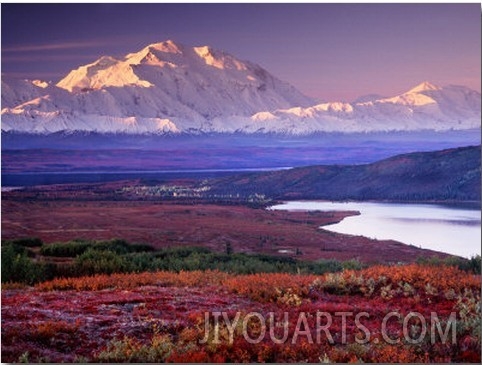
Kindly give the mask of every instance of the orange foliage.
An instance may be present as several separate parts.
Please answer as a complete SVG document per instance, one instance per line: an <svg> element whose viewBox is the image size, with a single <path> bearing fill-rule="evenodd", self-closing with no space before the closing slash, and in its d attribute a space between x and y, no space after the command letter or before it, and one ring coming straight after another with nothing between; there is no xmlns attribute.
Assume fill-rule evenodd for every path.
<svg viewBox="0 0 482 365"><path fill-rule="evenodd" d="M31 332L31 336L40 342L48 343L51 339L60 333L64 333L70 336L74 336L79 327L78 323L70 324L64 321L56 321L50 320L48 321L42 322L33 328Z"/></svg>
<svg viewBox="0 0 482 365"><path fill-rule="evenodd" d="M211 285L220 285L223 280L228 277L228 274L217 271L198 271L186 272L182 271L178 273L172 272L158 271L160 272L149 272L125 274L112 274L110 275L102 274L77 278L60 278L38 284L37 288L42 291L61 290L93 291L111 288L120 289L132 289L140 286L151 285L166 287L170 286L183 287L201 287Z"/></svg>
<svg viewBox="0 0 482 365"><path fill-rule="evenodd" d="M340 344L339 337L336 345L310 343L304 340L293 343L276 344L265 339L256 345L248 344L239 332L235 332L234 342L202 345L198 341L204 337L204 314L198 307L182 306L182 325L165 329L160 326L159 342L141 346L141 342L116 342L120 349L133 349L142 361L144 352L151 353L155 343L160 353L152 353L158 359L169 362L193 362L258 361L297 362L301 361L376 362L480 361L480 338L476 332L480 314L477 310L480 300L480 276L468 274L453 267L441 266L425 266L413 264L404 266L375 266L359 271L350 270L318 276L281 273L242 275L235 275L217 271L167 272L150 272L126 274L98 275L89 277L57 279L37 285L37 289L43 291L59 290L94 291L105 289L129 290L144 286L170 287L177 288L201 288L201 299L215 303L216 309L233 304L232 311L250 310L248 306L257 306L276 313L289 312L289 328L294 329L300 312L314 312L321 309L332 313L347 310L351 307L370 312L370 320L365 323L372 333L374 340L362 346L353 342L356 337L353 327L349 327L348 344ZM458 311L457 332L463 336L457 343L444 345L426 343L416 346L405 343L394 345L379 343L382 317L389 309L404 313L412 311L424 312L427 303L431 303L430 310L439 311L442 319L449 311ZM31 328L31 337L42 343L47 343L59 333L68 334L68 338L75 338L78 325L60 321L56 322L43 322ZM147 305L131 310L137 317L142 309L142 317L148 318L154 313L159 316L163 308L176 311L172 303L158 304L145 298ZM127 357L125 351L117 354L114 348L104 353L107 360ZM259 332L258 323L250 321L248 331L253 331L255 337ZM340 324L335 321L331 329L335 335L341 331ZM263 305L246 300L237 301L237 296L246 297ZM13 327L8 332L12 338L17 336ZM224 296L232 298L223 302L219 296ZM173 339L167 344L161 342L165 338ZM311 316L310 325L316 320Z"/></svg>
<svg viewBox="0 0 482 365"><path fill-rule="evenodd" d="M411 285L417 290L424 290L427 284L429 284L438 289L443 291L453 289L457 292L463 291L465 289L479 290L480 286L480 276L471 275L464 272L455 267L449 266L427 266L415 264L400 266L374 266L357 272L353 271L348 271L344 272L345 278L353 275L362 277L365 279L371 278L376 279L383 277L387 279L387 284L392 283L396 285L400 283L406 283Z"/></svg>
<svg viewBox="0 0 482 365"><path fill-rule="evenodd" d="M245 296L257 301L264 302L279 302L279 299L295 295L301 298L307 296L311 284L317 277L313 275L295 275L282 273L259 274L246 275L231 277L224 281L223 285L231 291L238 294Z"/></svg>
<svg viewBox="0 0 482 365"><path fill-rule="evenodd" d="M395 362L400 363L414 363L427 362L425 357L418 356L415 352L414 347L402 346L386 345L377 347L370 355L370 359L366 359L371 362L375 361L382 363L391 363Z"/></svg>

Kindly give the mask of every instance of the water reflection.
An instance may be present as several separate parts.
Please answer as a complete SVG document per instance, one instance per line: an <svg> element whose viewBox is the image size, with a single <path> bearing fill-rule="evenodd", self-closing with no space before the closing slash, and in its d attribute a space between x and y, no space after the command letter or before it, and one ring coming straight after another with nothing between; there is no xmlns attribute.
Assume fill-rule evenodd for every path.
<svg viewBox="0 0 482 365"><path fill-rule="evenodd" d="M348 217L339 223L323 227L325 229L335 232L353 235L360 235L377 239L390 239L438 251L445 252L464 257L470 257L481 253L480 241L481 233L481 214L480 209L474 209L431 204L408 204L355 202L339 203L312 201L305 201L301 202L291 202L271 207L271 209L337 211L344 210L359 211L360 215Z"/></svg>

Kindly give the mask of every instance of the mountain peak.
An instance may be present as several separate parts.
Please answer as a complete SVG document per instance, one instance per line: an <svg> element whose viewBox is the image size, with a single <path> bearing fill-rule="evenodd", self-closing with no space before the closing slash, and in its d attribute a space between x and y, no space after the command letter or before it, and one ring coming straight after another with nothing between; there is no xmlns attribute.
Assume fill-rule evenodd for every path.
<svg viewBox="0 0 482 365"><path fill-rule="evenodd" d="M113 57L103 55L105 56L102 56L97 60L93 63L92 62L91 66L96 66L104 68L109 67L118 62L118 60Z"/></svg>
<svg viewBox="0 0 482 365"><path fill-rule="evenodd" d="M167 53L182 53L182 48L184 48L182 45L177 43L170 39L165 41L148 45L146 48L151 49L155 49L155 50Z"/></svg>
<svg viewBox="0 0 482 365"><path fill-rule="evenodd" d="M195 53L206 65L214 67L223 70L228 69L242 71L247 71L248 68L246 62L241 61L227 53L223 51L216 50L208 46L200 46L198 47L194 47L193 49Z"/></svg>
<svg viewBox="0 0 482 365"><path fill-rule="evenodd" d="M418 93L426 91L440 90L441 88L427 81L425 81L421 83L408 91L407 94L412 93Z"/></svg>
<svg viewBox="0 0 482 365"><path fill-rule="evenodd" d="M428 82L423 82L404 94L389 98L372 95L353 103L327 103L316 105L314 100L305 96L289 84L278 79L257 64L239 59L225 51L206 46L193 47L168 40L150 44L140 50L118 59L107 56L73 70L54 86L39 82L7 83L2 81L2 121L2 129L28 132L91 131L106 133L120 132L133 133L162 133L166 132L273 133L307 134L318 132L354 132L432 129L436 130L480 128L480 93L448 87L442 89Z"/></svg>
<svg viewBox="0 0 482 365"><path fill-rule="evenodd" d="M40 88L46 89L49 85L49 83L48 82L36 79L32 81L32 84Z"/></svg>
<svg viewBox="0 0 482 365"><path fill-rule="evenodd" d="M201 57L205 57L210 55L212 54L212 50L209 46L205 45L206 46L201 46L195 47L193 48L196 53Z"/></svg>
<svg viewBox="0 0 482 365"><path fill-rule="evenodd" d="M146 57L151 58L158 58L157 53L167 54L172 55L182 55L185 47L171 40L167 40L162 42L154 43L148 45L143 48L139 51L132 53L127 54L123 59L127 61L132 64L138 64L142 62Z"/></svg>

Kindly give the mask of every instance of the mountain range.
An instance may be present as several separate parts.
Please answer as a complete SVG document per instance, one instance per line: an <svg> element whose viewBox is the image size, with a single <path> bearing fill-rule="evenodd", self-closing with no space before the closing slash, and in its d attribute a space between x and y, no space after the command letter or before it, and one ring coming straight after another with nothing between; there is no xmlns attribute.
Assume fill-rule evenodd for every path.
<svg viewBox="0 0 482 365"><path fill-rule="evenodd" d="M319 102L304 95L294 87L282 81L257 64L240 60L225 52L207 47L190 47L169 41L153 44L119 59L107 56L73 70L56 84L38 80L16 80L2 77L2 131L48 134L58 132L82 131L104 133L150 134L209 133L271 133L305 135L320 132L377 132L382 131L457 130L481 128L481 94L463 86L437 86L425 81L400 95L389 97L373 95L362 97L351 103L341 102Z"/></svg>

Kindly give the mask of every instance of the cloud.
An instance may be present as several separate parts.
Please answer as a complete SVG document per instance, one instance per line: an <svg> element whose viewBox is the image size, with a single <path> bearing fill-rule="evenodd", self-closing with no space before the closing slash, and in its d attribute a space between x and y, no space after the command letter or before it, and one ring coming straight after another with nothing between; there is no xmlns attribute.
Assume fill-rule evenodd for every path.
<svg viewBox="0 0 482 365"><path fill-rule="evenodd" d="M41 80L56 81L65 76L66 75L59 72L34 72L36 73L30 72L4 72L2 71L1 75L2 79L5 78L21 79L34 80L39 79Z"/></svg>
<svg viewBox="0 0 482 365"><path fill-rule="evenodd" d="M69 61L93 61L97 59L102 55L98 54L88 54L84 55L74 54L37 54L33 55L17 54L11 54L9 55L2 55L2 62L21 62L44 61L58 62Z"/></svg>
<svg viewBox="0 0 482 365"><path fill-rule="evenodd" d="M79 41L77 42L68 42L54 43L35 45L21 45L9 47L2 47L2 52L23 52L44 51L63 50L85 48L92 48L97 47L104 46L108 44L112 44L112 42L102 41Z"/></svg>

